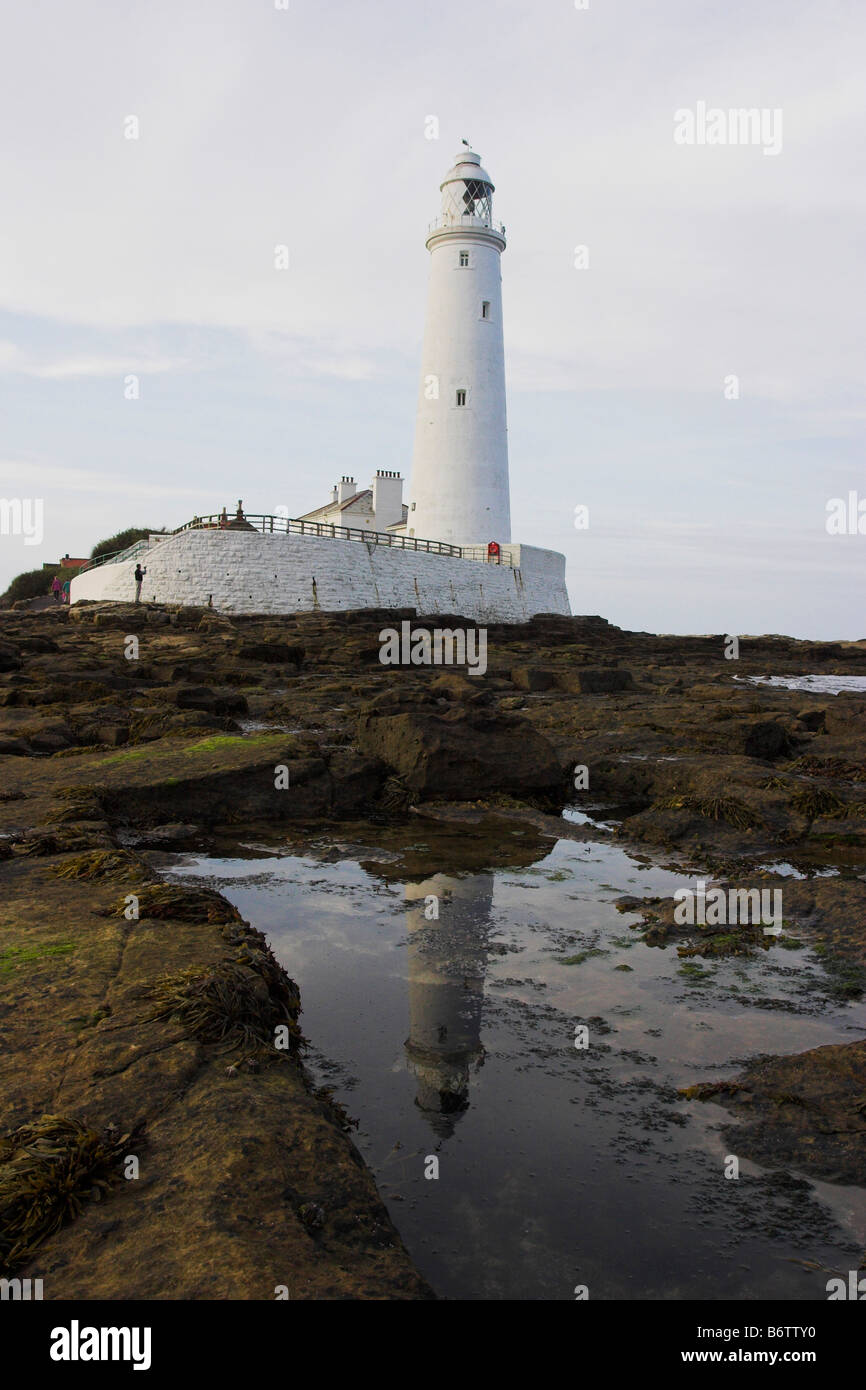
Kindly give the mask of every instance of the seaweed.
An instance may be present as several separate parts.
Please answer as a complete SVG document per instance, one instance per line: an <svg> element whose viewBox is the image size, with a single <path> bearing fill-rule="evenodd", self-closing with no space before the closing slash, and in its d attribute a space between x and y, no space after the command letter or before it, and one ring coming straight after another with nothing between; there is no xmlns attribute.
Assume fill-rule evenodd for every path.
<svg viewBox="0 0 866 1390"><path fill-rule="evenodd" d="M103 811L96 788L89 786L67 786L57 789L54 793L53 801L62 803L58 806L52 806L44 821L48 824L62 824L103 819Z"/></svg>
<svg viewBox="0 0 866 1390"><path fill-rule="evenodd" d="M10 1271L30 1259L38 1247L65 1224L79 1216L86 1202L103 1198L115 1179L119 1177L118 1165L131 1135L118 1136L108 1130L99 1132L74 1119L46 1114L33 1124L23 1125L0 1140L0 1267Z"/></svg>
<svg viewBox="0 0 866 1390"><path fill-rule="evenodd" d="M829 790L817 788L806 788L794 793L790 802L792 809L810 820L821 818L843 818L849 814L849 807L836 793Z"/></svg>
<svg viewBox="0 0 866 1390"><path fill-rule="evenodd" d="M149 1020L176 1019L188 1033L202 1043L216 1045L219 1050L239 1049L252 1054L274 1051L275 1030L281 1025L288 1027L289 1052L296 1053L300 1047L301 1033L296 1020L301 1009L298 988L267 951L257 951L254 956L246 949L234 959L224 960L208 970L192 967L176 975L161 977L150 990L157 1007L148 1015Z"/></svg>
<svg viewBox="0 0 866 1390"><path fill-rule="evenodd" d="M657 800L653 806L652 810L692 810L705 819L724 820L739 829L756 828L762 824L761 817L738 799L731 797L702 797L691 795L676 795Z"/></svg>
<svg viewBox="0 0 866 1390"><path fill-rule="evenodd" d="M240 914L234 906L214 890L202 888L190 888L175 884L154 883L145 885L138 895L138 909L139 919L167 919L179 921L222 925L243 922ZM111 916L126 917L128 905L126 898L122 898L108 909Z"/></svg>
<svg viewBox="0 0 866 1390"><path fill-rule="evenodd" d="M52 873L63 879L84 880L124 878L141 881L149 877L149 871L139 858L130 851L109 849L88 851L51 868Z"/></svg>

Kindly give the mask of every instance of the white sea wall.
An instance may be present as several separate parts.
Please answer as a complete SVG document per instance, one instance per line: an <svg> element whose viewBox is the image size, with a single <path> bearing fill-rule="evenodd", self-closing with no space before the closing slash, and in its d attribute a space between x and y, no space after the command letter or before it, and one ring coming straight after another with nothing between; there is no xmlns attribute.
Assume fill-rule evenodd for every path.
<svg viewBox="0 0 866 1390"><path fill-rule="evenodd" d="M565 556L556 552L514 544L503 548L514 559L514 567L336 538L241 531L194 529L166 538L129 561L102 565L71 580L71 603L89 600L133 601L135 593L134 569L139 562L146 570L141 600L172 604L201 605L229 613L284 613L389 607L413 607L421 614L459 614L478 621L521 622L538 613L571 614L565 583Z"/></svg>

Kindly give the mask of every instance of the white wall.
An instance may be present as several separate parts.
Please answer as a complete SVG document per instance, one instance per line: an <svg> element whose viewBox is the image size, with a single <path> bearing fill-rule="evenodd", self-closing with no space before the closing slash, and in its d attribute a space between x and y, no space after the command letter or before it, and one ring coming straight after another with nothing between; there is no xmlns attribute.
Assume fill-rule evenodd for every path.
<svg viewBox="0 0 866 1390"><path fill-rule="evenodd" d="M240 531L190 530L168 538L137 559L147 571L142 590L142 600L207 606L228 612L273 613L377 607L414 607L421 614L454 613L481 621L520 622L539 612L571 613L565 585L565 557L559 553L523 546L508 547L520 569L351 541L298 535L274 535ZM98 567L71 580L71 603L87 600L133 601L135 560Z"/></svg>
<svg viewBox="0 0 866 1390"><path fill-rule="evenodd" d="M393 470L377 470L372 482L372 501L374 526L377 531L384 532L390 525L402 522L403 510L402 496L403 488L403 478Z"/></svg>

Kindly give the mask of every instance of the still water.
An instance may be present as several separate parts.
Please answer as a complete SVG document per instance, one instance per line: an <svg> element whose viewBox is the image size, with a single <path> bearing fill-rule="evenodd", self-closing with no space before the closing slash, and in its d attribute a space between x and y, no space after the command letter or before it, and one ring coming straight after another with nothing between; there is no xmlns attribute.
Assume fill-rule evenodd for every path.
<svg viewBox="0 0 866 1390"><path fill-rule="evenodd" d="M676 1088L729 1076L755 1054L789 1052L864 1036L864 1006L833 1002L822 967L809 950L771 949L725 960L680 959L674 946L648 948L633 929L640 919L613 907L616 897L667 894L691 881L608 842L548 841L506 828L485 842L475 831L418 822L402 830L355 828L359 841L323 838L235 846L226 857L173 856L168 876L217 886L261 931L301 989L309 1068L359 1122L355 1137L414 1261L440 1296L465 1299L573 1299L580 1284L596 1299L824 1299L829 1273L855 1268L866 1243L866 1193L758 1168L741 1157L739 1180L724 1178L725 1160L737 1145L720 1130L733 1121L719 1106L679 1099ZM589 1047L575 1048L575 1028L589 1027Z"/></svg>

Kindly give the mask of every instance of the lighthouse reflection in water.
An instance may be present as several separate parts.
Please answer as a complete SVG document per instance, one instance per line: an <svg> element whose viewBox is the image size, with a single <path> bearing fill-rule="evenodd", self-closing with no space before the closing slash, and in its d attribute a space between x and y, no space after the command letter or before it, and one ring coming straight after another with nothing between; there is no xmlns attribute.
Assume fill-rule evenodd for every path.
<svg viewBox="0 0 866 1390"><path fill-rule="evenodd" d="M715 961L699 992L672 949L652 949L624 925L615 900L623 894L667 898L688 882L682 871L634 858L618 843L563 838L556 844L529 826L425 823L369 828L370 843L320 834L300 844L262 841L227 859L193 855L174 858L171 879L217 886L269 938L280 961L301 984L309 1074L357 1121L354 1138L414 1260L441 1298L570 1299L578 1283L600 1299L749 1299L758 1287L784 1298L815 1299L815 1274L800 1260L804 1247L824 1267L846 1269L864 1247L856 1210L847 1197L826 1205L798 1190L795 1210L775 1180L752 1179L729 1200L720 1194L718 1119L681 1101L678 1088L743 1058L848 1042L859 1017L848 1002L820 1018L803 1005L827 987L822 965L802 952L767 951ZM574 1048L574 1024L591 1024L589 1049Z"/></svg>
<svg viewBox="0 0 866 1390"><path fill-rule="evenodd" d="M450 1137L461 1114L469 1107L471 1078L485 1060L481 1035L483 998L494 881L492 873L455 877L439 874L405 887L408 940L409 1006L410 1033L405 1045L408 1061L417 1083L415 1103L424 1113L439 1138Z"/></svg>

